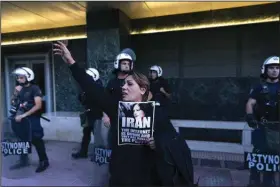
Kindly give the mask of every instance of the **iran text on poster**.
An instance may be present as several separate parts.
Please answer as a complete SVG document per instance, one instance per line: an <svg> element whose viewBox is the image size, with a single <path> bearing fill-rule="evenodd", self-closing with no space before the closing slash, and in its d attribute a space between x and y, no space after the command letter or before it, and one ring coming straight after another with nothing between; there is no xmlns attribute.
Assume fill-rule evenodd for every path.
<svg viewBox="0 0 280 187"><path fill-rule="evenodd" d="M154 119L155 107L155 103L154 101L144 102L124 102L120 101L119 103L118 112L118 145L137 145L146 144L149 138L153 136Z"/></svg>

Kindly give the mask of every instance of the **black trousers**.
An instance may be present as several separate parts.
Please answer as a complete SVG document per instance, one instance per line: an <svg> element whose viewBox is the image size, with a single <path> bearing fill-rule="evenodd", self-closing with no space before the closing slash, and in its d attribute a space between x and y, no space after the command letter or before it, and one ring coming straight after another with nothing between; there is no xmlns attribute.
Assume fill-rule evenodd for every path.
<svg viewBox="0 0 280 187"><path fill-rule="evenodd" d="M266 138L265 129L263 128L258 128L260 129L255 129L252 133L252 143L254 147L253 149L253 153L274 154L277 155L277 153L269 148L268 144L266 142ZM271 172L263 172L263 180L262 185L267 186L275 186L275 179L274 177L275 173ZM250 168L250 183L254 183L259 184L261 183L260 173L256 168L252 168L251 170Z"/></svg>
<svg viewBox="0 0 280 187"><path fill-rule="evenodd" d="M33 144L36 150L40 161L47 161L48 159L46 152L45 144L43 140L44 139L38 138L33 138L32 140L32 144Z"/></svg>
<svg viewBox="0 0 280 187"><path fill-rule="evenodd" d="M43 129L41 126L40 122L40 118L35 116L30 116L32 117L25 118L20 122L18 123L13 120L12 123L12 128L15 134L20 140L25 141L30 141L31 139L31 142L34 146L37 152L39 159L39 161L47 161L48 159L46 152L45 144L42 138L43 138ZM25 161L28 157L28 155L22 155L21 158L22 161Z"/></svg>
<svg viewBox="0 0 280 187"><path fill-rule="evenodd" d="M90 125L83 128L83 135L82 139L80 152L86 154L88 153L88 147L91 140L91 135L93 128L93 127L94 126Z"/></svg>
<svg viewBox="0 0 280 187"><path fill-rule="evenodd" d="M48 161L48 158L46 152L44 141L41 139L35 139L37 138L33 139L31 143L32 143L32 144L35 148L39 158L40 163L42 161ZM28 155L24 154L26 155L20 155L20 161L23 163L27 163L28 161Z"/></svg>

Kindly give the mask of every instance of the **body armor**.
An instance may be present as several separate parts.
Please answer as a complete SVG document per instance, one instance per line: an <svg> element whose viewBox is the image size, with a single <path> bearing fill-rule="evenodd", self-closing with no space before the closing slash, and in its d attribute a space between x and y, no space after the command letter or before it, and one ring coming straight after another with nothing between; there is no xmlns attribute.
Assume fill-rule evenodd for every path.
<svg viewBox="0 0 280 187"><path fill-rule="evenodd" d="M260 93L260 99L259 97L257 101L256 114L257 119L259 122L259 129L252 133L254 147L263 151L266 152L266 151L271 152L277 152L279 153L280 138L279 127L279 111L280 105L279 107L280 95L280 91L279 87L276 95L271 93L269 90L268 86L264 83L262 85L262 89Z"/></svg>
<svg viewBox="0 0 280 187"><path fill-rule="evenodd" d="M260 97L257 102L256 108L255 109L255 113L258 121L264 122L271 121L279 121L279 112L280 104L279 106L280 96L280 89L277 90L277 94L276 96L270 93L267 84L263 83L262 85L262 89L260 93ZM278 98L273 98L273 97L277 97Z"/></svg>

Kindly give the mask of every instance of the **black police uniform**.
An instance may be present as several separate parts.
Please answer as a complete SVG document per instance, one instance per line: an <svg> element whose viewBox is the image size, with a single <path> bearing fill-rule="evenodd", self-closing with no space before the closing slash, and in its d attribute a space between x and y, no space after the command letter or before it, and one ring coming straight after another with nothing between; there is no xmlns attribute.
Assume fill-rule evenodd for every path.
<svg viewBox="0 0 280 187"><path fill-rule="evenodd" d="M154 79L149 79L150 81L150 90L153 96L153 100L157 101L159 102L161 106L165 106L165 107L169 105L170 101L170 99L165 96L160 90L161 88L165 88L164 89L167 93L171 93L171 90L168 84L168 81L161 77L156 78L158 79L152 80Z"/></svg>
<svg viewBox="0 0 280 187"><path fill-rule="evenodd" d="M106 87L106 91L110 93L114 100L117 102L122 100L122 88L125 82L125 78L123 79L119 79L117 76L118 72L120 72L120 71L119 67L118 69L114 69L113 73L115 76L114 78L110 79ZM131 56L133 62L137 61L136 60L136 56L135 52L131 49L129 48L125 48L119 53L125 53ZM111 137L112 132L110 127L108 134L108 139L109 147L111 147ZM130 66L131 70L132 69L131 67L131 63Z"/></svg>
<svg viewBox="0 0 280 187"><path fill-rule="evenodd" d="M254 116L256 120L260 122L265 121L279 121L279 100L278 95L280 91L280 83L271 83L265 82L261 83L251 90L250 94L250 98L256 99L256 106L254 109ZM260 126L252 132L252 143L254 147L253 152L272 154L278 154L267 145L267 139L264 127ZM275 186L274 177L274 173L268 172L264 172L263 185ZM260 184L260 173L256 169L252 169L250 177L250 185L256 185ZM249 124L250 126L255 127Z"/></svg>
<svg viewBox="0 0 280 187"><path fill-rule="evenodd" d="M89 125L83 128L83 135L81 144L81 148L79 152L77 153L72 154L72 157L77 158L86 158L88 153L88 147L91 140L91 131L94 135L94 127L95 121L99 119L100 121L102 118L103 114L101 109L96 107L92 107L88 105L87 97L85 92L83 92L78 95L78 99L80 102L84 107L87 112L86 111L86 116ZM101 80L97 80L98 85L102 87L103 86Z"/></svg>
<svg viewBox="0 0 280 187"><path fill-rule="evenodd" d="M121 101L122 99L122 86L124 85L125 79L120 79L116 77L114 78L109 80L108 84L107 85L106 89L113 97L116 101Z"/></svg>
<svg viewBox="0 0 280 187"><path fill-rule="evenodd" d="M41 115L39 111L25 118L28 118L26 119L22 119L22 122L18 123L14 121L12 121L12 126L13 130L18 137L22 139L31 139L32 144L34 145L38 154L39 159L40 163L38 169L37 167L36 172L40 172L45 170L49 165L48 158L46 152L45 145L43 139L44 133L43 129L41 125L40 116ZM24 108L26 109L21 108L20 107L18 111L19 111L26 110L21 113L26 112L32 108L35 104L34 98L37 97L42 97L42 93L40 89L37 85L31 84L30 86L26 87L24 85L18 95L19 103L27 107ZM20 164L11 168L15 169L27 165L27 155L22 155ZM29 123L25 123L27 119ZM31 137L26 137L29 136Z"/></svg>
<svg viewBox="0 0 280 187"><path fill-rule="evenodd" d="M122 99L122 86L124 85L125 81L125 79L120 79L116 77L111 79L110 79L106 87L106 91L110 93L113 98L115 102L121 101ZM111 147L112 133L111 129L110 127L108 134L108 140L109 148Z"/></svg>

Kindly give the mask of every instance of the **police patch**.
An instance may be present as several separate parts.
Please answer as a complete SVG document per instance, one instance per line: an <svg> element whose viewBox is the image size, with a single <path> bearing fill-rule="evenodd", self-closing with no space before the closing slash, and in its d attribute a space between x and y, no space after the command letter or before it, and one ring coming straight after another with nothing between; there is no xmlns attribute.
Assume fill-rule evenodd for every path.
<svg viewBox="0 0 280 187"><path fill-rule="evenodd" d="M109 149L107 149L103 147L95 147L94 150L93 158L90 160L98 164L99 166L104 164L108 164L110 160L111 154L111 150Z"/></svg>
<svg viewBox="0 0 280 187"><path fill-rule="evenodd" d="M249 93L251 95L254 90L255 89L251 89Z"/></svg>

